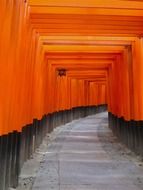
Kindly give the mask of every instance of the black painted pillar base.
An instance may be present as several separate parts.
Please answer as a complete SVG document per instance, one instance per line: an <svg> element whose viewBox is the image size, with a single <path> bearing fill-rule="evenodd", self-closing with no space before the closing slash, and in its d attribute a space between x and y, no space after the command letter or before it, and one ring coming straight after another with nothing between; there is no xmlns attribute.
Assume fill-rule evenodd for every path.
<svg viewBox="0 0 143 190"><path fill-rule="evenodd" d="M46 115L45 114L41 120L34 119L32 124L27 125L23 127L21 132L14 131L6 135L1 136L0 139L0 190L8 190L10 186L11 187L16 188L18 184L18 177L20 173L20 171L25 161L26 161L31 158L35 150L42 142L42 141L46 134L52 132L55 127L66 124L66 123L70 122L75 119L79 119L80 118L85 117L88 115L95 114L106 110L107 109L106 105L101 105L103 106L92 106L84 107L72 108L71 110L67 110L61 111Z"/></svg>
<svg viewBox="0 0 143 190"><path fill-rule="evenodd" d="M143 156L143 121L136 121L130 120L132 121L126 121L122 118L119 118L114 115L111 113L109 113L109 126L112 130L114 134L118 137L118 139L126 145L130 149L138 155L139 155Z"/></svg>

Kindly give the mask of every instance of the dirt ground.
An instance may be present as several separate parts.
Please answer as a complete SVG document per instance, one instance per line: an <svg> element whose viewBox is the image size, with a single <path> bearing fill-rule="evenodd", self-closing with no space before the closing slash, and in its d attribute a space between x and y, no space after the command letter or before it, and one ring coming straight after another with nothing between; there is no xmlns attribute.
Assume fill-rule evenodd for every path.
<svg viewBox="0 0 143 190"><path fill-rule="evenodd" d="M118 141L113 135L108 126L107 112L105 112L100 114L89 116L85 118L77 120L63 126L58 127L52 133L47 135L42 144L31 159L25 163L20 176L20 180L18 190L143 190L143 163L141 158L136 156Z"/></svg>

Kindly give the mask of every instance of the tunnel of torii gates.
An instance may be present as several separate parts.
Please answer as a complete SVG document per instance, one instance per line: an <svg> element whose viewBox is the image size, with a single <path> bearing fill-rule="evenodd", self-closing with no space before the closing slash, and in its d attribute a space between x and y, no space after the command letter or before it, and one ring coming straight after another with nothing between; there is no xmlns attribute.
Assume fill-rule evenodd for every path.
<svg viewBox="0 0 143 190"><path fill-rule="evenodd" d="M40 144L43 138L47 132L51 132L55 127L68 122L74 119L97 113L107 109L109 113L109 126L122 142L138 154L143 155L143 37L143 2L138 0L104 0L100 1L96 0L90 0L86 1L80 0L47 0L0 0L0 136L0 190L6 190L10 187L16 187L18 183L18 175L23 164Z"/></svg>

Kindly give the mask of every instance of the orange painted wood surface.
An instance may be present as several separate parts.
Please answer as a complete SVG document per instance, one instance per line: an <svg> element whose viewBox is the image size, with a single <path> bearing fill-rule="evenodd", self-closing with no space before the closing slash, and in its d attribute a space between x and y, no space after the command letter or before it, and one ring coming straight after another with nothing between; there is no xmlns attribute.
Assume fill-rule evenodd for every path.
<svg viewBox="0 0 143 190"><path fill-rule="evenodd" d="M86 1L65 0L61 2L57 0L50 1L42 0L10 0L12 1L1 0L0 3L0 135L6 134L15 130L21 131L22 127L33 122L33 119L41 119L43 115L80 106L108 104L108 110L117 116L122 117L127 120L143 120L143 87L142 83L143 79L143 41L142 37L143 33L143 3L135 1L122 1L116 0L104 1L96 1L92 0ZM58 69L66 69L66 76L58 76Z"/></svg>

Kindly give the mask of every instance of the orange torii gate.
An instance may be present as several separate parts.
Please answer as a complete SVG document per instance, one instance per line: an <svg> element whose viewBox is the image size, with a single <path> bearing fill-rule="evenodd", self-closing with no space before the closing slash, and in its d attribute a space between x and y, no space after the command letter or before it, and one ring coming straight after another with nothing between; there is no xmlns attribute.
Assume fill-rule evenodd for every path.
<svg viewBox="0 0 143 190"><path fill-rule="evenodd" d="M91 0L86 1L78 0L63 1L55 0L10 0L12 1L1 0L0 5L0 106L0 173L1 171L0 186L0 190L6 190L10 187L16 187L18 182L18 176L23 163L28 159L35 149L40 143L45 133L61 123L67 122L77 117L85 116L93 105L102 105L107 103L108 107L110 126L113 130L127 145L138 153L142 154L142 141L141 137L143 126L142 122L143 118L143 54L143 3L140 1L127 1L111 0L107 1ZM66 76L58 76L58 69L66 69ZM132 136L125 136L129 129Z"/></svg>

